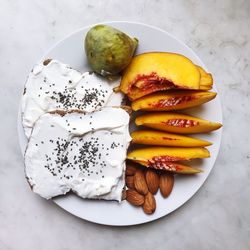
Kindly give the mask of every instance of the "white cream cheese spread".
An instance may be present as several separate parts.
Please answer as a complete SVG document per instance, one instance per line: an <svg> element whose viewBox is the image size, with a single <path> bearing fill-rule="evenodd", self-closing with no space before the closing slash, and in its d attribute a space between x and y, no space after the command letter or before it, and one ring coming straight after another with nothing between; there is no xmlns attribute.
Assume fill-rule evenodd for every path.
<svg viewBox="0 0 250 250"><path fill-rule="evenodd" d="M56 60L52 60L47 63L41 63L36 66L29 75L25 87L24 94L22 100L22 122L26 136L29 137L35 121L43 114L55 110L61 110L65 111L74 110L81 110L87 112L91 112L105 106L120 106L122 101L122 95L118 93L113 93L113 88L118 85L119 79L113 81L109 81L105 78L98 76L94 73L87 72L83 74Z"/></svg>
<svg viewBox="0 0 250 250"><path fill-rule="evenodd" d="M27 179L34 192L47 199L72 191L82 198L114 200L121 201L124 184L125 160L128 146L131 139L128 129L129 123L129 116L127 112L121 108L106 107L92 113L81 114L79 113L68 113L63 116L56 114L47 113L42 115L35 124L29 140L25 155L25 170Z"/></svg>

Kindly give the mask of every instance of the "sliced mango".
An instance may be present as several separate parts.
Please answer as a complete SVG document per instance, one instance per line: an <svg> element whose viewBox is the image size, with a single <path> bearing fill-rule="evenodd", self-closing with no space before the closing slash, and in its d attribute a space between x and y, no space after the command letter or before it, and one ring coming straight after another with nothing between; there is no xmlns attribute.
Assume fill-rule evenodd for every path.
<svg viewBox="0 0 250 250"><path fill-rule="evenodd" d="M202 170L185 165L181 164L177 162L164 162L164 164L149 164L149 165L141 163L143 166L152 168L156 169L163 170L179 174L196 174L204 171L202 171Z"/></svg>
<svg viewBox="0 0 250 250"><path fill-rule="evenodd" d="M177 113L161 112L155 112L148 114L137 117L135 121L136 125L140 126L141 125L157 129L174 133L186 134L191 133L189 134L196 133L201 133L208 132L219 129L222 125L222 124L216 122L212 122L202 119L190 116Z"/></svg>
<svg viewBox="0 0 250 250"><path fill-rule="evenodd" d="M177 148L165 147L150 147L148 148L136 149L128 153L127 158L128 159L138 163L146 167L149 167L157 169L165 170L178 173L187 174L192 174L201 172L201 170L184 165L175 161L184 160L188 160L196 158L206 158L211 156L208 150L204 148L181 148L175 147Z"/></svg>
<svg viewBox="0 0 250 250"><path fill-rule="evenodd" d="M197 158L206 158L210 157L210 155L209 151L205 148L200 147L192 148L170 147L149 147L147 148L142 148L133 150L128 153L127 158L134 161L145 162L147 163L149 161L163 162L167 161L168 162L185 160L189 160Z"/></svg>
<svg viewBox="0 0 250 250"><path fill-rule="evenodd" d="M196 65L199 71L201 76L200 81L200 89L203 90L208 90L212 89L213 83L213 79L211 74L206 72L203 68L197 65Z"/></svg>
<svg viewBox="0 0 250 250"><path fill-rule="evenodd" d="M145 95L161 90L171 89L175 88L182 89L200 89L200 82L201 76L200 71L192 61L186 57L182 55L173 53L163 52L151 52L138 55L134 57L129 65L124 72L121 80L120 89L123 93L127 94L130 99L133 100L137 99Z"/></svg>
<svg viewBox="0 0 250 250"><path fill-rule="evenodd" d="M142 97L132 102L132 109L135 111L139 110L158 111L163 111L178 110L192 107L200 105L209 101L215 98L217 94L215 92L201 91L174 91L172 92L161 92L155 93L145 96Z"/></svg>
<svg viewBox="0 0 250 250"><path fill-rule="evenodd" d="M213 144L207 141L190 137L174 134L152 130L139 130L131 133L132 141L132 143L138 144L151 145L165 146L180 147L204 147Z"/></svg>

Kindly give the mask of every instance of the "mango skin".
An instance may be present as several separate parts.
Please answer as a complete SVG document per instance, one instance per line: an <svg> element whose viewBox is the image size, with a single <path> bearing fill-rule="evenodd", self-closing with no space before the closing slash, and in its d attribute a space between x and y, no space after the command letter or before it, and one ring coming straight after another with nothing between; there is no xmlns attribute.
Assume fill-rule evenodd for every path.
<svg viewBox="0 0 250 250"><path fill-rule="evenodd" d="M121 80L120 89L123 93L127 94L130 99L133 100L137 99L143 96L160 90L164 90L173 88L186 89L200 89L200 79L201 77L199 69L193 64L191 60L184 56L179 54L167 52L150 52L135 56L129 65L124 72ZM151 90L147 90L146 88L142 88L142 85L149 85L153 83L156 83ZM138 81L140 81L139 86L137 84Z"/></svg>
<svg viewBox="0 0 250 250"><path fill-rule="evenodd" d="M135 38L131 38L124 33L110 26L104 25L96 25L89 30L85 38L84 46L86 55L89 63L92 68L95 72L100 74L104 76L111 75L116 75L120 73L130 62L132 58L136 48L138 44L138 40Z"/></svg>
<svg viewBox="0 0 250 250"><path fill-rule="evenodd" d="M142 110L153 111L166 111L179 110L193 107L198 106L207 102L215 98L217 94L215 92L201 91L187 91L183 91L159 92L144 96L132 102L131 106L134 111Z"/></svg>
<svg viewBox="0 0 250 250"><path fill-rule="evenodd" d="M163 146L182 147L202 147L209 146L213 143L207 141L191 137L174 134L159 131L151 130L139 130L131 133L132 141L132 143L136 144L149 145Z"/></svg>
<svg viewBox="0 0 250 250"><path fill-rule="evenodd" d="M201 133L210 132L218 129L223 125L216 122L212 122L202 119L183 114L166 112L154 112L144 115L140 116L136 118L135 122L137 126L141 126L141 125L152 128L179 134L186 134Z"/></svg>

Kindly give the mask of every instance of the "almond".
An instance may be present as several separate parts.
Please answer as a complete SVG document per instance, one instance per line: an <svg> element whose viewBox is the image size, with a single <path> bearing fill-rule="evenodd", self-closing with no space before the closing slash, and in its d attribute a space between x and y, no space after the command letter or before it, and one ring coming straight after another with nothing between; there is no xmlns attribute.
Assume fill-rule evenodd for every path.
<svg viewBox="0 0 250 250"><path fill-rule="evenodd" d="M135 188L140 194L145 195L146 195L148 191L148 187L146 181L144 173L142 170L137 170L134 176L134 184Z"/></svg>
<svg viewBox="0 0 250 250"><path fill-rule="evenodd" d="M164 198L168 197L171 192L173 188L174 182L174 175L172 174L166 173L162 173L160 176L160 181L159 185L161 193Z"/></svg>
<svg viewBox="0 0 250 250"><path fill-rule="evenodd" d="M158 191L159 185L159 175L156 173L157 172L151 169L148 169L146 173L146 181L149 191L153 194L154 194Z"/></svg>
<svg viewBox="0 0 250 250"><path fill-rule="evenodd" d="M146 214L150 214L154 213L154 212L156 208L156 201L154 195L151 193L149 191L145 197L145 200L143 206L143 210Z"/></svg>
<svg viewBox="0 0 250 250"><path fill-rule="evenodd" d="M144 202L144 196L140 194L137 191L129 189L126 192L126 200L131 204L135 206L141 206Z"/></svg>
<svg viewBox="0 0 250 250"><path fill-rule="evenodd" d="M125 175L126 174L128 176L134 175L138 169L137 167L131 164L127 164L126 167Z"/></svg>
<svg viewBox="0 0 250 250"><path fill-rule="evenodd" d="M134 176L126 176L125 180L126 184L127 187L131 189L135 189L134 182Z"/></svg>

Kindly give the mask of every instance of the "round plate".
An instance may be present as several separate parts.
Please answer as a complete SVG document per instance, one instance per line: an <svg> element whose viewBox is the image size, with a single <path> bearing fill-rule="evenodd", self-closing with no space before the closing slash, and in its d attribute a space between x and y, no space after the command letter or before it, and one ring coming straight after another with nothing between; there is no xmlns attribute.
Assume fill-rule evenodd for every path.
<svg viewBox="0 0 250 250"><path fill-rule="evenodd" d="M199 137L213 142L213 145L208 148L212 156L208 159L192 161L192 166L201 168L205 172L191 176L184 176L176 175L175 184L172 193L167 199L163 199L159 191L156 196L157 208L154 214L149 216L143 213L142 208L134 207L124 201L120 204L114 201L95 201L82 199L73 194L53 199L55 203L72 214L89 221L101 224L118 226L133 225L139 224L155 220L170 213L182 205L193 196L202 185L208 176L214 164L219 151L222 129L212 133L199 135ZM164 51L180 53L188 57L195 63L205 68L205 66L196 54L188 47L183 43L168 33L158 28L143 24L128 22L109 22L113 27L117 28L133 37L139 38L139 46L137 50L137 54L153 51ZM72 66L73 68L78 69L82 72L90 70L86 58L83 48L84 37L91 26L83 28L72 34L59 42L46 53L41 60L47 58L54 58ZM187 110L186 113L213 121L222 122L222 113L218 94L216 99L200 107ZM19 111L18 124L19 139L22 152L23 154L27 143L21 123L21 117ZM214 85L214 91L216 91L216 87Z"/></svg>

